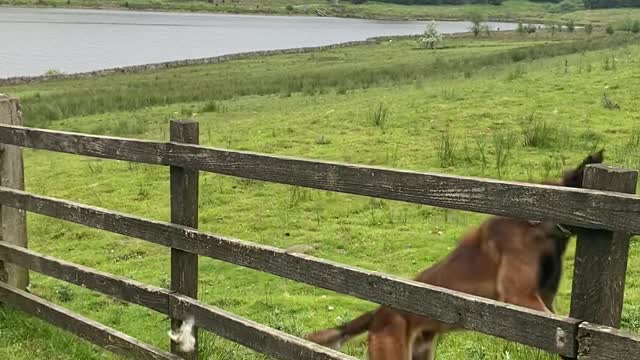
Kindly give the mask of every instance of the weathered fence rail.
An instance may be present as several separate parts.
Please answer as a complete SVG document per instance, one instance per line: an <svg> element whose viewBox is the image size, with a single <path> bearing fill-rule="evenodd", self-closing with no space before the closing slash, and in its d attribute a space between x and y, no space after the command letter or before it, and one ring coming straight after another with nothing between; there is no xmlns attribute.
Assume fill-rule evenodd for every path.
<svg viewBox="0 0 640 360"><path fill-rule="evenodd" d="M588 359L605 358L640 359L640 340L638 336L583 321L598 322L604 315L596 315L597 319L565 317L545 314L523 308L325 260L272 247L197 231L198 170L259 180L449 208L532 219L549 219L586 228L585 234L598 234L605 250L627 234L640 234L640 197L618 192L567 188L360 166L209 148L197 145L197 122L173 122L169 143L87 135L28 128L16 125L0 125L0 144L96 157L170 166L172 223L152 220L55 198L27 193L19 188L0 185L0 203L3 209L19 209L152 242L172 248L172 290L154 287L33 252L20 244L0 241L0 260L155 310L172 318L173 328L188 316L194 316L198 327L279 359L354 359L349 356L237 316L197 301L197 256L205 256L397 308L444 322L535 347L571 358ZM13 304L110 350L149 359L178 357L140 343L124 335L68 312L10 285L0 284L0 301ZM612 281L618 287L621 274L617 269L599 280L604 292ZM616 308L622 299L612 299L611 310L603 312L616 321ZM626 256L615 264L615 259L601 266L613 264L619 269ZM588 247L589 236L580 239ZM178 354L195 359L197 354ZM582 277L577 283L591 281ZM71 319L68 325L60 319ZM620 291L609 294L621 296Z"/></svg>
<svg viewBox="0 0 640 360"><path fill-rule="evenodd" d="M637 196L596 190L578 189L468 177L389 169L370 166L363 166L219 149L187 144L126 139L2 125L0 129L0 143L72 154L158 165L175 166L245 178L352 194L361 195L446 208L540 220L547 219L588 228L624 231L633 234L640 233L640 200Z"/></svg>
<svg viewBox="0 0 640 360"><path fill-rule="evenodd" d="M4 303L11 304L24 311L84 338L117 354L128 357L132 356L142 359L166 359L177 360L182 358L172 354L142 343L135 339L87 318L81 316L10 285L0 282L0 300Z"/></svg>
<svg viewBox="0 0 640 360"><path fill-rule="evenodd" d="M577 320L552 315L548 315L474 296L399 278L355 268L301 254L287 252L277 248L204 233L193 229L169 223L154 221L61 200L29 194L20 191L0 188L0 200L1 204L148 241L158 244L270 273L275 275L376 302L388 304L396 308L426 316L448 323L537 347L549 351L569 356L574 355L576 350L572 341L557 341L557 334L567 334L567 339L577 335ZM531 328L546 328L538 333L532 333Z"/></svg>
<svg viewBox="0 0 640 360"><path fill-rule="evenodd" d="M0 259L13 262L31 270L129 302L146 307L163 314L176 316L182 320L189 314L194 316L197 325L235 342L277 358L294 360L303 359L327 359L354 360L353 357L313 344L282 332L239 317L212 306L202 304L191 298L174 293L169 290L140 283L129 279L98 271L41 254L13 245L0 242ZM0 298L4 303L6 298L0 292Z"/></svg>

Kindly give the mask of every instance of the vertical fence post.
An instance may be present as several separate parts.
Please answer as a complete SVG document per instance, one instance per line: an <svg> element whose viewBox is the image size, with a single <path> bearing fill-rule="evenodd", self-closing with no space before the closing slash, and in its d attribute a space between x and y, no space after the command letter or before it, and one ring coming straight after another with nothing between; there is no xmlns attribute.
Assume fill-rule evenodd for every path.
<svg viewBox="0 0 640 360"><path fill-rule="evenodd" d="M6 187L20 190L24 190L24 174L22 148L15 146L0 144L0 185ZM23 247L27 248L27 235L26 212L23 210L0 206L0 240ZM28 270L9 263L2 263L0 260L0 280L20 289L25 290L29 283L29 275ZM4 95L0 94L0 123L11 125L22 125L22 119L19 109L19 103L17 99Z"/></svg>
<svg viewBox="0 0 640 360"><path fill-rule="evenodd" d="M622 233L600 230L589 230L583 229L579 232L576 248L570 312L571 317L616 328L620 327L621 313L623 304L628 253L630 235ZM635 193L638 176L638 172L630 170L609 167L602 164L595 164L586 166L584 174L583 188L612 191L627 193Z"/></svg>
<svg viewBox="0 0 640 360"><path fill-rule="evenodd" d="M175 166L170 166L171 217L171 222L194 228L198 227L198 192L199 178L198 171ZM171 248L171 290L188 296L197 299L198 277L198 255ZM194 144L199 144L199 127L196 121L172 121L170 125L170 141ZM197 360L197 341L195 349L192 353L184 354L178 348L177 344L172 341L171 346L172 353L179 355L186 359ZM172 317L172 329L178 329L182 322ZM193 333L197 340L198 331L194 326Z"/></svg>

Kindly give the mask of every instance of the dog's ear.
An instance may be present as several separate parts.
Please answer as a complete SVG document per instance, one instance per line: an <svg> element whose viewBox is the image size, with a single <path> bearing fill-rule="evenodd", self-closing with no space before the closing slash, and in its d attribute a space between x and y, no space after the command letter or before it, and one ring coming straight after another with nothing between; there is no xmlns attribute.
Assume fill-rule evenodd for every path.
<svg viewBox="0 0 640 360"><path fill-rule="evenodd" d="M581 188L583 181L583 175L586 165L593 164L602 163L604 160L604 148L587 156L577 168L569 170L565 172L562 178L562 185L568 187Z"/></svg>

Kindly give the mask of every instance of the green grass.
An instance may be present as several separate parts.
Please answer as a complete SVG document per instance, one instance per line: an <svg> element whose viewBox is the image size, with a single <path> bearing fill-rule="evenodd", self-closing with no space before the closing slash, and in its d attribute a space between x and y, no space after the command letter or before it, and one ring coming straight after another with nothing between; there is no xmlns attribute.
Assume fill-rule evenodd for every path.
<svg viewBox="0 0 640 360"><path fill-rule="evenodd" d="M419 49L414 41L397 41L308 54L279 56L145 73L102 77L90 80L58 81L0 89L23 99L26 122L53 129L152 139L168 139L168 119L190 117L200 120L201 143L211 146L415 170L530 181L559 176L563 167L573 165L598 146L606 146L607 163L640 169L638 97L640 54L637 38L621 35L605 40L583 40L581 33L550 38L548 34L473 39L465 37L447 39L444 48L434 51ZM199 228L207 231L283 248L307 244L312 255L360 267L410 277L449 253L463 232L480 222L482 215L207 174L201 175ZM210 259L200 260L200 300L296 335L337 324L375 306L370 303ZM26 150L26 190L162 220L169 220L169 173L167 168ZM169 252L162 247L32 214L28 217L31 249L155 285L166 286L169 278ZM168 348L167 320L155 313L35 274L32 292L155 345ZM9 308L0 308L0 359L99 359L112 356ZM536 350L470 332L447 335L439 347L439 357L446 359L550 359L555 358ZM632 241L624 313L624 328L640 331L639 241ZM264 357L208 334L203 341L203 359L260 359ZM567 314L574 252L570 246L557 308ZM347 345L344 351L364 359L365 347L362 338ZM620 110L609 110L602 105L603 92L620 106Z"/></svg>
<svg viewBox="0 0 640 360"><path fill-rule="evenodd" d="M446 5L416 5L410 6L371 1L360 5L352 5L350 1L342 0L338 6L329 4L326 0L309 1L297 0L242 0L221 2L214 0L212 4L204 0L190 1L168 0L0 0L0 5L19 6L89 8L99 9L112 8L139 10L148 10L258 14L283 15L305 15L316 16L318 11L330 16L360 18L399 20L425 20L434 19L451 20L470 19L475 12L491 20L501 20L558 23L566 24L571 19L580 24L592 23L598 25L605 25L610 23L621 24L630 20L640 18L640 9L627 8L623 9L613 9L583 10L568 12L559 12L556 5L549 3L532 2L524 0L508 0L499 6L486 4Z"/></svg>

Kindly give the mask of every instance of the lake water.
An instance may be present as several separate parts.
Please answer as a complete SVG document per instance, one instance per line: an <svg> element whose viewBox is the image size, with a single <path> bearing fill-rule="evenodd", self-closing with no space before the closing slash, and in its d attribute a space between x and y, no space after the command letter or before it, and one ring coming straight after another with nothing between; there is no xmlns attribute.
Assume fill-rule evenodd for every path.
<svg viewBox="0 0 640 360"><path fill-rule="evenodd" d="M360 40L376 36L419 34L424 30L426 22L403 22L315 17L262 16L215 14L144 12L104 10L41 9L11 8L0 7L0 33L2 37L0 49L0 77L40 75L52 68L68 73L185 59L208 57L239 52L325 45L335 43ZM442 21L437 23L441 32L452 33L468 31L469 23ZM512 23L489 23L493 29L513 29L517 26Z"/></svg>

